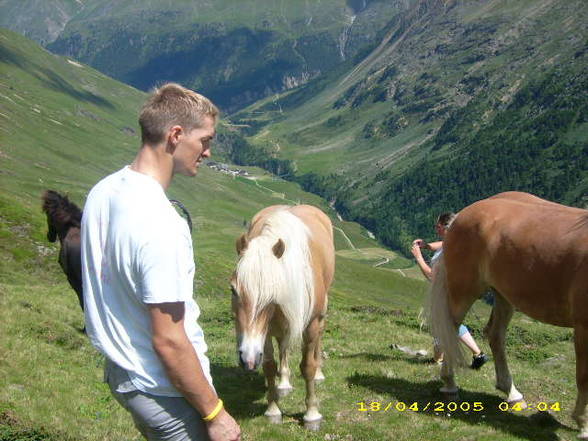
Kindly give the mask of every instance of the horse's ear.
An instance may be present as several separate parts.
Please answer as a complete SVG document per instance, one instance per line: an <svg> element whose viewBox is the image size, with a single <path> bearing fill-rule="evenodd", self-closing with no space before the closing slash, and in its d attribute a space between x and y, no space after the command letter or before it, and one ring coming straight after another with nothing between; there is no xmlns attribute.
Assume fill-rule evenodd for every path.
<svg viewBox="0 0 588 441"><path fill-rule="evenodd" d="M246 233L244 233L237 239L236 244L236 250L238 255L239 255L247 248L248 244L246 236Z"/></svg>
<svg viewBox="0 0 588 441"><path fill-rule="evenodd" d="M285 250L285 244L282 239L278 239L276 243L272 248L274 254L278 259L281 258Z"/></svg>

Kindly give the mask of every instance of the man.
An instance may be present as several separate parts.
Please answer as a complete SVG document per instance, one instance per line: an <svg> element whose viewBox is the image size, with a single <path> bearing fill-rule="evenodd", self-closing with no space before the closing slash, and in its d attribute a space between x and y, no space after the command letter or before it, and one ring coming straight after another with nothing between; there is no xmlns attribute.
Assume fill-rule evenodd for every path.
<svg viewBox="0 0 588 441"><path fill-rule="evenodd" d="M179 85L171 83L156 89L146 102L140 114L142 145L132 164L100 181L90 192L84 210L82 224L82 264L87 334L96 348L105 355L105 379L118 402L132 414L136 426L148 440L240 440L240 427L225 410L213 387L203 333L197 322L199 308L192 296L193 279L195 270L190 232L185 222L172 207L164 192L176 174L195 176L203 159L210 157L210 143L214 137L218 110L208 99Z"/></svg>

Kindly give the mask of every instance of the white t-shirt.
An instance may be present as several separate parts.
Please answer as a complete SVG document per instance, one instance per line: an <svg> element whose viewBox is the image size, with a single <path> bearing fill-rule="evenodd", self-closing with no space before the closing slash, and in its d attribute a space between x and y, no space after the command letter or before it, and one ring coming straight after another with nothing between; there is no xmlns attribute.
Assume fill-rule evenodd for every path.
<svg viewBox="0 0 588 441"><path fill-rule="evenodd" d="M132 383L137 389L154 395L181 396L168 379L163 366L152 346L152 335L148 304L171 302L185 302L185 330L196 351L206 377L212 386L209 361L205 354L207 349L202 330L197 322L200 310L193 298L194 263L191 236L186 222L177 213L167 198L161 185L153 178L126 167L100 181L90 192L83 211L82 228L82 264L86 329L92 344L109 359L126 371Z"/></svg>

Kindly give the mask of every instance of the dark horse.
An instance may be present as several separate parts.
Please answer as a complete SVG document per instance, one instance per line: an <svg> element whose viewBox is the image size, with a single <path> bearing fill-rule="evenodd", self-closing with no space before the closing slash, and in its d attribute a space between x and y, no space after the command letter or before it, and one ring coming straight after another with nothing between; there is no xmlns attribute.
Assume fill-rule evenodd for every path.
<svg viewBox="0 0 588 441"><path fill-rule="evenodd" d="M70 284L77 294L80 306L84 310L82 283L81 252L80 231L82 215L82 210L67 198L52 190L47 190L42 197L43 203L42 207L47 216L48 229L47 238L50 242L55 242L59 236L61 247L58 261ZM180 212L188 224L191 233L192 231L192 223L190 214L181 202L174 200L169 201Z"/></svg>
<svg viewBox="0 0 588 441"><path fill-rule="evenodd" d="M42 197L43 204L42 207L47 216L48 231L47 238L50 242L55 242L58 236L60 241L61 247L58 261L70 284L77 294L80 306L84 311L84 302L83 302L80 237L80 231L82 212L75 204L69 201L67 196L63 196L52 190L47 190Z"/></svg>

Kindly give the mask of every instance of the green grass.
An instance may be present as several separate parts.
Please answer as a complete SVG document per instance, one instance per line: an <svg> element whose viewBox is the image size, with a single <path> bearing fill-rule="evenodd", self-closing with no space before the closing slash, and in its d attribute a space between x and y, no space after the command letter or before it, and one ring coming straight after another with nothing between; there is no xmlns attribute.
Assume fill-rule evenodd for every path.
<svg viewBox="0 0 588 441"><path fill-rule="evenodd" d="M501 399L494 389L491 362L480 371L460 372L461 400L467 403L481 402L483 412L399 412L395 406L399 402L425 407L427 402L443 401L438 392L438 368L388 347L392 342L417 349L430 349L430 337L420 329L417 314L420 298L408 287L400 288L391 277L387 300L373 298L346 282L354 274L346 260L338 262L338 280L332 292L323 349L326 355L324 369L327 381L318 388L325 422L319 434L309 434L299 425L303 410L303 382L296 368L300 358L296 351L292 359L294 393L283 400L284 424L277 426L268 425L263 416L265 401L263 379L259 373L247 374L237 367L229 295L213 294L198 297L203 312L201 322L206 334L217 389L241 425L247 440L322 440L328 434L336 439L370 440L387 439L391 430L399 440L444 440L448 429L457 439L526 440L574 439L573 424L569 417L575 396L573 354L569 331L537 324L517 315L509 343L511 367L519 388L525 392L529 403L560 403L562 412L552 412L557 422L546 418L544 422L532 412L506 413L498 409ZM60 279L61 274L55 262L48 261L50 281L39 277L35 285L0 285L2 311L0 398L0 428L20 440L25 440L28 433L42 434L33 439L62 440L138 440L128 416L111 398L101 379L101 360L80 332L82 320L73 292ZM467 322L485 351L487 347L478 333L488 313L488 307L477 305ZM359 402L393 404L388 411L362 412ZM513 340L522 330L526 337L519 342ZM528 354L541 354L536 360Z"/></svg>
<svg viewBox="0 0 588 441"><path fill-rule="evenodd" d="M265 420L264 381L260 373L247 374L237 366L228 281L237 261L233 243L255 211L280 201L274 193L283 193L287 199L320 205L336 219L326 203L289 182L272 181L258 169L251 168L266 190L247 180L235 179L203 167L196 179L178 178L168 195L183 201L193 216L196 266L195 295L202 309L201 324L205 332L217 390L241 426L244 440L445 440L449 435L455 440L534 440L573 439L576 432L570 416L575 397L573 351L569 330L546 326L516 315L508 342L513 376L529 403L560 402L562 411L553 413L555 421L529 413L507 413L497 410L501 397L494 389L491 363L478 372L464 371L459 376L464 402L483 402L484 412L360 411L358 403L424 403L440 401L438 369L404 353L389 349L391 343L430 350L432 338L420 328L419 313L427 287L414 266L403 270L405 261L396 262L396 267L372 267L378 256L396 256L379 245L359 225L334 220L359 251L352 249L338 231L336 235L337 260L335 281L331 290L324 344L326 382L318 387L324 423L320 433L308 433L299 425L304 409L303 382L296 369L301 357L296 351L291 361L295 391L283 400L284 424L270 426ZM10 124L1 118L0 216L0 440L13 441L115 441L140 439L127 413L113 400L102 380L102 359L82 334L83 318L75 297L57 262L58 247L45 241L45 220L40 208L40 194L46 187L69 193L72 199L82 206L86 192L102 176L117 169L132 159L139 140L122 132L121 127L134 127L136 109L144 98L144 94L114 82L87 68L75 66L47 53L11 33L1 31L0 42L12 55L12 62L0 64L3 71L1 113L10 116ZM466 321L484 350L489 347L479 334L489 314L488 307L477 303ZM57 90L45 81L52 71L70 86Z"/></svg>

